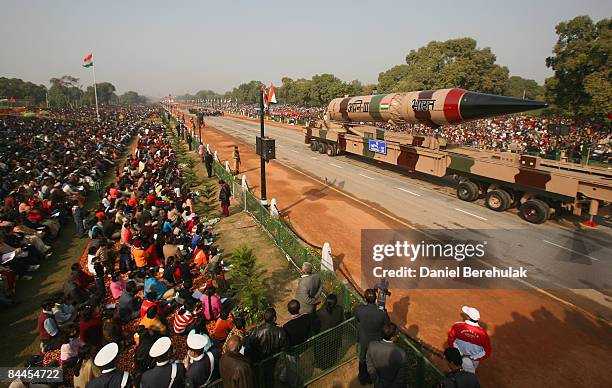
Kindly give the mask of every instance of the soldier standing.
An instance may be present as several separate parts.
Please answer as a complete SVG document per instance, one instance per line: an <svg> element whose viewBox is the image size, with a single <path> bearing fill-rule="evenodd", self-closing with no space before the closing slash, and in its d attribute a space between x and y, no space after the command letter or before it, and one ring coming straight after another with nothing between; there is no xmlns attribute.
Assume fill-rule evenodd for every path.
<svg viewBox="0 0 612 388"><path fill-rule="evenodd" d="M118 371L116 365L116 358L120 349L117 344L112 342L102 347L94 359L94 364L101 369L101 375L88 383L86 387L91 388L119 387L122 388L132 386L132 379L127 371Z"/></svg>
<svg viewBox="0 0 612 388"><path fill-rule="evenodd" d="M234 174L237 175L239 174L240 160L240 155L239 151L238 146L235 146L234 149L233 153L234 165Z"/></svg>
<svg viewBox="0 0 612 388"><path fill-rule="evenodd" d="M153 369L148 370L143 373L141 380L141 388L177 388L185 386L185 376L186 372L183 363L170 359L172 342L169 337L164 336L156 340L149 352L149 356L153 359L155 359L156 365Z"/></svg>
<svg viewBox="0 0 612 388"><path fill-rule="evenodd" d="M185 386L189 388L194 387L202 387L207 386L210 382L215 380L219 377L218 366L219 355L213 345L212 341L208 335L190 333L187 338L188 353L183 362L186 369L187 369L186 376Z"/></svg>

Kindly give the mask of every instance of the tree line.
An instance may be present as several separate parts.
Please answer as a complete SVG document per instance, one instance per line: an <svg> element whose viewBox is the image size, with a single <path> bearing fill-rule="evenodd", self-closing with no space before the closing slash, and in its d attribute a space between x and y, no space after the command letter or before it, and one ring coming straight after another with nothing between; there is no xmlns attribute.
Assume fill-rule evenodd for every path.
<svg viewBox="0 0 612 388"><path fill-rule="evenodd" d="M477 41L469 37L442 41L433 41L422 47L410 51L405 58L405 62L379 73L377 84L363 84L357 80L345 82L332 74L315 75L311 79L283 77L276 90L278 102L308 106L324 106L332 99L349 95L362 95L458 87L477 92L497 94L529 99L546 100L550 105L548 112L582 116L604 117L612 112L612 19L607 18L595 23L589 16L579 16L571 20L559 23L556 27L558 39L552 51L552 55L545 59L546 64L555 74L546 80L544 85L538 84L535 80L509 75L509 68L496 63L496 57L490 47L478 48ZM253 80L241 84L226 93L216 93L210 90L202 90L193 95L182 95L178 99L206 99L210 98L231 99L243 103L257 103L263 82Z"/></svg>
<svg viewBox="0 0 612 388"><path fill-rule="evenodd" d="M94 89L93 85L89 86L84 90L79 82L79 78L68 75L65 75L59 78L51 78L49 89L44 85L38 85L16 78L12 78L0 77L0 100L4 98L29 101L31 105L40 106L46 106L47 99L50 107L57 108L73 108L86 105L93 105L95 101ZM98 100L98 104L130 104L147 103L147 98L134 91L128 91L120 95L115 94L116 88L112 83L106 82L96 83Z"/></svg>

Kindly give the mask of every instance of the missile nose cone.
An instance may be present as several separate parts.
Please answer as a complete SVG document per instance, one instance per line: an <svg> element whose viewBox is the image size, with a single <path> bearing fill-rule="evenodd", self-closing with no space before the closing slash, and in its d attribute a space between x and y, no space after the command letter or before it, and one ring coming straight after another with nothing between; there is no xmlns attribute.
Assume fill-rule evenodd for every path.
<svg viewBox="0 0 612 388"><path fill-rule="evenodd" d="M466 92L463 96L460 103L460 112L461 116L464 120L468 120L484 118L494 116L514 113L543 108L549 105L544 102L489 94L470 92Z"/></svg>

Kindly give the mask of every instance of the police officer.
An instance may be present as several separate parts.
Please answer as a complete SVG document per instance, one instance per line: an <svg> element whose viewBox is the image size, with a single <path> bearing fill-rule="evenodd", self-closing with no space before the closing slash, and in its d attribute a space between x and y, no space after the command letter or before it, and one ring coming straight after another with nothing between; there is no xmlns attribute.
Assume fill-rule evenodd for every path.
<svg viewBox="0 0 612 388"><path fill-rule="evenodd" d="M164 336L156 340L149 352L150 357L156 361L156 367L143 373L141 380L141 388L181 388L185 386L185 366L180 362L170 359L171 355L171 349L172 343L169 337Z"/></svg>
<svg viewBox="0 0 612 388"><path fill-rule="evenodd" d="M118 371L116 365L116 360L119 350L117 343L111 342L100 349L94 359L94 364L101 369L101 375L98 377L90 381L86 386L86 388L103 388L118 387L123 388L132 386L132 381L131 377L127 371Z"/></svg>
<svg viewBox="0 0 612 388"><path fill-rule="evenodd" d="M190 333L187 339L188 353L183 363L187 369L186 376L186 382L185 386L189 388L195 388L204 387L219 377L218 369L219 353L213 345L212 341L208 335Z"/></svg>

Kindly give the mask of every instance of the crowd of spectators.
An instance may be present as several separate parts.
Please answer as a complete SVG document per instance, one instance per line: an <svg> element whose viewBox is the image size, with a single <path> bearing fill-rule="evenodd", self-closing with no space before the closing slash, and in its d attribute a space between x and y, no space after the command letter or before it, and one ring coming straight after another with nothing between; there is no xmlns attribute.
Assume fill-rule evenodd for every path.
<svg viewBox="0 0 612 388"><path fill-rule="evenodd" d="M393 131L424 135L432 135L446 138L450 144L467 146L483 149L509 151L539 155L545 158L578 162L588 157L590 161L597 161L608 164L612 163L612 131L610 126L597 121L557 116L510 115L493 118L476 120L456 125L451 125L433 129L424 124L405 124L377 123L377 126ZM310 122L323 119L325 107L306 107L284 104L275 104L270 106L267 117L272 120L295 125L306 125ZM256 118L259 113L259 104L239 104L235 102L219 102L207 109L219 113L223 111Z"/></svg>
<svg viewBox="0 0 612 388"><path fill-rule="evenodd" d="M267 110L267 117L272 120L295 125L304 125L309 122L322 119L325 109L321 107L307 107L290 104L271 104ZM216 102L214 103L209 103L199 109L209 113L205 115L219 115L223 112L227 112L239 115L251 117L257 117L259 114L259 104L245 104L233 102Z"/></svg>
<svg viewBox="0 0 612 388"><path fill-rule="evenodd" d="M143 113L117 110L104 116L100 123L88 118L83 111L73 111L75 119L23 117L5 116L0 117L0 172L2 179L0 186L0 198L4 202L0 212L0 303L10 305L18 282L32 279L30 273L36 271L44 261L53 256L52 243L57 237L63 222L70 217L73 207L82 208L87 194L99 185L105 173L114 167L116 159L122 154L134 130L133 119Z"/></svg>
<svg viewBox="0 0 612 388"><path fill-rule="evenodd" d="M180 170L170 134L157 122L145 119L144 111L136 114L125 112L125 121L114 121L115 129L111 131L111 120L79 122L78 127L106 142L87 136L72 136L70 122L38 120L5 119L6 126L20 128L29 122L33 132L45 132L42 128L66 128L65 138L79 142L70 148L73 157L38 166L52 175L50 198L56 199L58 189L64 201L60 209L70 209L79 236L88 238L87 248L82 257L72 265L61 292L43 300L36 325L42 355L28 360L28 365L61 366L66 380L74 378L74 387L122 386L163 387L204 386L221 377L226 387L254 387L255 381L254 364L274 354L304 341L312 334L335 326L345 318L335 296L329 295L324 306L316 311L321 302L321 281L310 265L305 263L296 296L286 307L291 318L282 326L277 324L276 310L269 308L263 312L263 322L247 325L244 318L233 315L234 299L225 279L225 267L215 241L214 225L218 219L200 217L193 209L198 196L187 187ZM60 172L60 163L73 163L88 168L88 176L72 175L76 180L65 186L61 184L73 171ZM25 185L29 199L47 192L26 180L10 190L27 194L17 187ZM135 151L129 153L123 166L117 165L117 158L124 152L132 135L138 135ZM23 204L8 202L9 212L3 213L3 222L16 222L23 215L9 213ZM84 198L90 193L99 197L97 204L89 216L83 206ZM46 233L41 236L44 250L35 254L44 255L49 246ZM100 181L106 175L117 176L107 187ZM57 145L51 154L64 153L68 150ZM288 381L297 377L291 369L284 378ZM58 217L58 225L70 218L65 213ZM29 260L25 271L32 270ZM14 228L13 223L2 228ZM56 130L54 136L63 132Z"/></svg>
<svg viewBox="0 0 612 388"><path fill-rule="evenodd" d="M288 320L280 326L275 308L264 309L262 322L248 322L232 313L237 303L225 277L226 268L216 243L215 218L200 217L193 209L198 197L185 182L173 146L174 139L159 122L151 109L106 110L100 123L84 116L78 120L2 118L2 134L7 140L0 167L11 179L3 182L1 194L5 205L0 215L2 221L3 285L10 284L9 279L25 279L52 255L51 246L61 227L72 215L78 237L88 237L87 248L82 257L72 265L61 292L42 301L36 327L40 341L41 355L28 360L28 365L60 366L76 387L204 387L221 377L225 387L255 387L257 376L264 384L278 378L290 386L297 384L299 372L293 358L285 358L280 377L275 361L255 371L256 364L281 351L303 343L312 335L335 327L345 319L346 313L334 294L322 295L322 281L309 262L303 264L294 299L287 303ZM393 343L398 337L398 329L377 304L375 290L366 290L366 304L355 309L361 346L359 379L364 383L372 382L377 386L405 386L408 372L405 353ZM446 357L454 374L450 382L460 377L478 386L473 373L479 361L491 354L487 339L482 339L480 348L465 343L470 340L450 332L448 342L452 349ZM315 349L315 366L326 370L338 360L337 343ZM459 352L462 346L474 352L472 370L465 372ZM90 193L99 199L90 216L84 207L85 197ZM468 323L480 337L487 335L477 325L478 316ZM134 134L138 137L134 151L126 149ZM3 304L13 304L8 291L2 297ZM114 174L115 179L106 187L103 178ZM127 153L126 162L120 166L117 159ZM178 139L185 124L178 125Z"/></svg>
<svg viewBox="0 0 612 388"><path fill-rule="evenodd" d="M450 144L462 145L484 149L491 149L533 154L552 159L560 159L578 162L584 158L605 163L612 163L612 132L609 126L590 120L582 120L556 116L540 116L513 115L472 121L456 125L444 126L435 129L422 125L411 125L393 126L389 124L382 124L386 129L414 134L439 136L447 139Z"/></svg>

